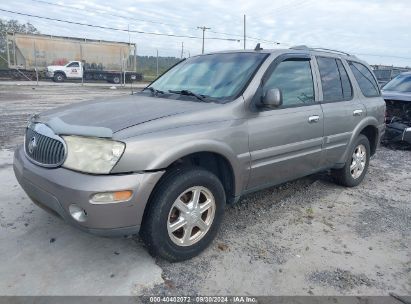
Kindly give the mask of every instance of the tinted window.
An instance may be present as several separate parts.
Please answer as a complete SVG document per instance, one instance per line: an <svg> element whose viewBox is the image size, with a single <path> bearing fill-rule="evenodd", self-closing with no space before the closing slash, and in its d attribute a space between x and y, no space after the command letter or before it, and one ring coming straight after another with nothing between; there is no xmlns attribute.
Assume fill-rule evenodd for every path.
<svg viewBox="0 0 411 304"><path fill-rule="evenodd" d="M347 100L351 98L352 94L352 90L350 82L346 71L340 59L322 57L318 57L317 61L319 68L321 79L323 94L323 101L334 101Z"/></svg>
<svg viewBox="0 0 411 304"><path fill-rule="evenodd" d="M74 62L70 64L69 63L68 67L79 67L79 66L78 62Z"/></svg>
<svg viewBox="0 0 411 304"><path fill-rule="evenodd" d="M348 76L347 72L341 61L342 60L336 59L337 64L339 71L341 80L343 95L344 99L347 100L351 99L352 95L352 88L351 83Z"/></svg>
<svg viewBox="0 0 411 304"><path fill-rule="evenodd" d="M283 97L283 105L285 106L306 104L314 102L314 94L312 74L309 60L304 61L298 60L288 60L280 63L269 77L264 85L263 93L265 94L267 90L277 88L281 90Z"/></svg>
<svg viewBox="0 0 411 304"><path fill-rule="evenodd" d="M380 95L377 82L375 80L370 70L362 64L354 62L349 62L349 65L351 69L364 96L369 97L379 96Z"/></svg>

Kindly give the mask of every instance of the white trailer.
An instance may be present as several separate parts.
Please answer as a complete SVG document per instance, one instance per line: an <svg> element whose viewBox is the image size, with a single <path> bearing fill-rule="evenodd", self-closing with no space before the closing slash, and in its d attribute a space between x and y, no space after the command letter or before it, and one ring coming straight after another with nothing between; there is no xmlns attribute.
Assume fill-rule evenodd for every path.
<svg viewBox="0 0 411 304"><path fill-rule="evenodd" d="M125 79L126 81L142 79L142 75L136 72L137 63L136 58L136 45L131 43L87 39L83 38L65 37L46 35L14 33L7 33L7 57L9 69L9 73L16 75L24 74L30 78L40 73L40 77L47 77L51 78L55 81L63 81L71 79L98 80L104 80L109 82L120 83Z"/></svg>

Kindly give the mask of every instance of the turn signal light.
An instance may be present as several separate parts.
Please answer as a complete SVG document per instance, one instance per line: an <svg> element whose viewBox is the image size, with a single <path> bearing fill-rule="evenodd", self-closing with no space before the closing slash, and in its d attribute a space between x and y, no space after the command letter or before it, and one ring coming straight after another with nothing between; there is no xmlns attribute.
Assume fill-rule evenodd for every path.
<svg viewBox="0 0 411 304"><path fill-rule="evenodd" d="M132 195L132 191L126 190L128 191L120 191L114 192L114 194L113 196L115 201L124 201L130 199Z"/></svg>
<svg viewBox="0 0 411 304"><path fill-rule="evenodd" d="M130 190L126 190L124 191L108 192L98 193L94 194L91 199L91 202L99 204L110 203L120 202L129 200L132 196L133 192Z"/></svg>

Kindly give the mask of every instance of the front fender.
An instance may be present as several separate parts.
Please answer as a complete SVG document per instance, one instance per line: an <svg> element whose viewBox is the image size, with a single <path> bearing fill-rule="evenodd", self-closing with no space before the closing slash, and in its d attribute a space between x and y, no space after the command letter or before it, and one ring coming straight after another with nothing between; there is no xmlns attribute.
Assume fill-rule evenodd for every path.
<svg viewBox="0 0 411 304"><path fill-rule="evenodd" d="M67 78L66 72L63 70L56 70L52 73L54 73L54 75L58 73L61 73Z"/></svg>
<svg viewBox="0 0 411 304"><path fill-rule="evenodd" d="M203 140L198 140L181 144L177 147L173 147L165 151L157 158L152 160L152 162L147 166L147 170L152 170L160 168L165 168L172 164L176 160L188 155L195 153L202 152L210 152L219 154L227 159L233 168L239 168L240 166L238 159L234 156L235 154L233 150L226 144L218 141L213 140L209 140L201 139Z"/></svg>
<svg viewBox="0 0 411 304"><path fill-rule="evenodd" d="M226 159L232 167L235 180L235 194L240 194L248 177L250 156L248 149L248 136L246 130L246 125L240 121L233 120L202 125L171 129L166 131L145 134L127 139L125 152L117 165L113 168L112 173L117 173L160 170L167 168L174 162L179 159L194 153L203 152L210 152L218 154Z"/></svg>

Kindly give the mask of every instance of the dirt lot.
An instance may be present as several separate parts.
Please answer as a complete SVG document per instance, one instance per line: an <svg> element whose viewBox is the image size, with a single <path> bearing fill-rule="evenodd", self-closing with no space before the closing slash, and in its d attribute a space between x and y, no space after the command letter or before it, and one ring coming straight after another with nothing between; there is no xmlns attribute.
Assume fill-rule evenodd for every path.
<svg viewBox="0 0 411 304"><path fill-rule="evenodd" d="M111 90L105 87L40 86L42 87L0 85L0 256L9 258L0 259L0 295L32 295L39 294L56 295L73 294L108 295L163 294L248 295L387 295L391 292L402 295L411 295L411 152L380 148L371 161L369 173L361 186L348 189L334 185L326 173L305 178L244 197L238 204L228 208L222 229L212 246L199 256L187 262L172 264L151 258L138 239L110 239L91 236L68 226L33 205L18 185L12 171L12 151L17 144L22 142L23 129L29 114L53 107L88 99L129 94L128 90Z"/></svg>

